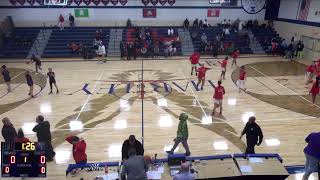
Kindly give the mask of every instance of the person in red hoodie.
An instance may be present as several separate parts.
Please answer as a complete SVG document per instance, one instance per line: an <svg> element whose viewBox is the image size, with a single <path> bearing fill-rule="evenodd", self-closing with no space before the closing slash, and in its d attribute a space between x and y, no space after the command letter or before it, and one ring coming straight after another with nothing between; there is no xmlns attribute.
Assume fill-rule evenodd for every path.
<svg viewBox="0 0 320 180"><path fill-rule="evenodd" d="M232 57L233 59L231 67L233 67L234 63L237 68L237 58L239 57L240 53L240 51L239 50L235 50L232 54Z"/></svg>
<svg viewBox="0 0 320 180"><path fill-rule="evenodd" d="M201 53L195 52L190 56L189 60L190 59L192 69L191 67L191 75L193 75L193 70L195 70L197 76L197 64L199 64L200 54Z"/></svg>
<svg viewBox="0 0 320 180"><path fill-rule="evenodd" d="M197 69L196 73L197 71L198 73L198 79L197 88L201 82L202 83L201 88L202 91L203 89L203 88L205 81L206 71L210 69L212 68L210 68L204 67L204 64L201 64L201 67Z"/></svg>
<svg viewBox="0 0 320 180"><path fill-rule="evenodd" d="M223 83L220 81L218 81L218 86L214 86L214 91L215 89L213 97L214 102L214 106L212 114L213 117L215 114L216 108L220 107L220 112L219 114L221 117L222 113L222 109L223 95L225 94L225 90L223 86L221 84Z"/></svg>
<svg viewBox="0 0 320 180"><path fill-rule="evenodd" d="M30 140L24 136L24 133L22 129L20 128L18 131L17 135L15 139L15 142L19 142L23 143L30 142Z"/></svg>
<svg viewBox="0 0 320 180"><path fill-rule="evenodd" d="M225 79L226 68L227 66L228 61L228 57L225 57L225 58L222 62L218 61L218 62L221 66L221 71L220 80Z"/></svg>
<svg viewBox="0 0 320 180"><path fill-rule="evenodd" d="M320 77L319 75L316 79L316 81L314 82L312 87L309 93L310 95L311 93L312 98L312 102L315 108L315 103L317 94L319 94L319 88L320 84L319 86L320 81Z"/></svg>
<svg viewBox="0 0 320 180"><path fill-rule="evenodd" d="M87 162L87 156L85 150L86 152L86 143L83 139L76 136L70 136L66 138L66 141L73 145L73 157L77 165L78 164L86 164Z"/></svg>

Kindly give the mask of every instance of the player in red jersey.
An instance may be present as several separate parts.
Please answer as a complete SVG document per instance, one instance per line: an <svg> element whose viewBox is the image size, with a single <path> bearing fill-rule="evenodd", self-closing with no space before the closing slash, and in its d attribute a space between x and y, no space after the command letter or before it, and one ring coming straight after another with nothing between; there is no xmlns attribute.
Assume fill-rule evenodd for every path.
<svg viewBox="0 0 320 180"><path fill-rule="evenodd" d="M314 74L316 70L316 65L315 63L310 65L309 65L306 70L306 76L305 74L306 81L305 85L309 85L307 84L312 83Z"/></svg>
<svg viewBox="0 0 320 180"><path fill-rule="evenodd" d="M214 89L215 89L213 97L214 101L214 106L212 114L213 116L215 113L216 108L220 107L220 111L219 115L222 115L222 107L223 95L225 94L225 90L223 86L221 86L222 82L220 81L218 81L218 86L216 87L215 85Z"/></svg>
<svg viewBox="0 0 320 180"><path fill-rule="evenodd" d="M193 71L194 69L197 76L197 64L199 64L200 54L201 53L195 52L190 56L189 60L190 58L191 66L192 66L191 69L191 75L193 75Z"/></svg>
<svg viewBox="0 0 320 180"><path fill-rule="evenodd" d="M239 74L239 80L238 78L237 83L239 94L241 91L242 89L245 93L246 90L245 85L246 77L246 73L245 66L241 66Z"/></svg>
<svg viewBox="0 0 320 180"><path fill-rule="evenodd" d="M240 51L239 50L235 50L232 54L232 57L233 59L231 67L233 67L234 63L237 68L237 58L239 57L240 53Z"/></svg>
<svg viewBox="0 0 320 180"><path fill-rule="evenodd" d="M201 67L197 69L198 75L198 79L197 88L201 82L202 83L201 88L202 91L203 89L203 88L205 81L206 71L210 69L212 68L210 68L204 67L204 64L201 64Z"/></svg>
<svg viewBox="0 0 320 180"><path fill-rule="evenodd" d="M319 94L319 88L320 84L319 86L320 81L320 77L319 75L316 79L316 81L314 82L312 87L309 93L310 94L311 94L312 98L312 102L315 106L315 102L317 94Z"/></svg>
<svg viewBox="0 0 320 180"><path fill-rule="evenodd" d="M226 68L227 66L228 61L228 57L225 57L225 58L222 62L218 61L218 62L221 66L221 71L220 80L225 79Z"/></svg>

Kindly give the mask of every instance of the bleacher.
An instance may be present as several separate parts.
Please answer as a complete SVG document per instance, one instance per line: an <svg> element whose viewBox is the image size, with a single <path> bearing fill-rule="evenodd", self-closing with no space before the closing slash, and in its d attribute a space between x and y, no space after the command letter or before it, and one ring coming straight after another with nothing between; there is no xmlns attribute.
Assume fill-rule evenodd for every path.
<svg viewBox="0 0 320 180"><path fill-rule="evenodd" d="M42 57L51 58L63 58L80 57L80 53L72 53L71 49L68 48L68 44L71 42L75 42L77 44L81 43L85 46L86 46L90 49L94 48L93 47L94 36L96 31L102 29L103 33L102 41L107 51L108 47L110 28L102 27L75 27L72 29L68 27L61 31L60 29L54 29L49 40Z"/></svg>
<svg viewBox="0 0 320 180"><path fill-rule="evenodd" d="M197 28L192 28L189 30L190 32L191 37L193 33L196 33L197 35L196 37L192 39L193 41L194 50L196 51L200 51L201 49L201 37L203 33L205 33L207 37L207 41L210 42L215 42L215 39L216 35L220 34L223 32L223 28L220 26L212 26L210 27L201 29ZM230 35L224 37L224 38L223 42L226 43L230 44L233 43L234 45L234 49L236 49L240 50L240 53L243 54L252 54L252 51L249 46L249 42L246 42L246 40L240 36L237 32L235 32L232 30L230 30ZM218 54L224 54L227 52L218 52ZM221 45L219 44L215 44L219 47Z"/></svg>
<svg viewBox="0 0 320 180"><path fill-rule="evenodd" d="M149 27L151 34L152 40L155 41L159 41L159 54L160 56L164 56L165 44L164 46L163 42L172 40L176 40L178 36L178 32L177 28L173 28L174 30L174 35L172 36L168 36L168 28L170 27ZM137 40L135 36L135 29L133 28L128 28L130 29L125 29L123 32L123 44L132 43ZM178 56L182 55L181 47L181 43L180 42L176 42L176 45L177 51L175 55Z"/></svg>
<svg viewBox="0 0 320 180"><path fill-rule="evenodd" d="M257 27L256 27L252 29L252 33L253 33L256 39L261 45L262 47L264 42L264 41L266 38L271 41L272 38L279 37L279 34L273 29L267 28L261 27L263 26L259 26Z"/></svg>
<svg viewBox="0 0 320 180"><path fill-rule="evenodd" d="M20 28L15 28L12 34L11 38L5 38L4 46L0 49L0 58L26 58L31 47L36 38L40 31L40 28L26 27L18 27ZM26 46L22 45L22 43L25 38L29 41L30 41L30 45Z"/></svg>

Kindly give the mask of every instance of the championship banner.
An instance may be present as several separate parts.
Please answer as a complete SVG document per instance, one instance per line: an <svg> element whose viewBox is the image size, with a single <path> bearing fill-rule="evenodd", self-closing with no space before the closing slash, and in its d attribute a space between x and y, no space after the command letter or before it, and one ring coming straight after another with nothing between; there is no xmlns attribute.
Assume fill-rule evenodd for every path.
<svg viewBox="0 0 320 180"><path fill-rule="evenodd" d="M220 9L208 9L207 13L207 17L219 17L220 15Z"/></svg>
<svg viewBox="0 0 320 180"><path fill-rule="evenodd" d="M24 0L17 0L17 1L20 5L24 5L26 1Z"/></svg>
<svg viewBox="0 0 320 180"><path fill-rule="evenodd" d="M124 6L125 5L127 4L128 0L119 0L120 4Z"/></svg>
<svg viewBox="0 0 320 180"><path fill-rule="evenodd" d="M167 2L167 0L159 0L159 2L163 7Z"/></svg>
<svg viewBox="0 0 320 180"><path fill-rule="evenodd" d="M36 0L39 5L43 5L43 0Z"/></svg>
<svg viewBox="0 0 320 180"><path fill-rule="evenodd" d="M89 18L89 10L87 9L74 9L74 13L76 18Z"/></svg>
<svg viewBox="0 0 320 180"><path fill-rule="evenodd" d="M75 4L77 4L79 6L82 2L82 0L74 0Z"/></svg>
<svg viewBox="0 0 320 180"><path fill-rule="evenodd" d="M101 0L101 1L104 5L108 5L109 1L110 0Z"/></svg>
<svg viewBox="0 0 320 180"><path fill-rule="evenodd" d="M149 3L149 0L142 0L142 2L146 7Z"/></svg>
<svg viewBox="0 0 320 180"><path fill-rule="evenodd" d="M18 0L9 0L12 5L16 5L17 1Z"/></svg>
<svg viewBox="0 0 320 180"><path fill-rule="evenodd" d="M110 0L113 5L117 5L118 4L118 0Z"/></svg>
<svg viewBox="0 0 320 180"><path fill-rule="evenodd" d="M68 0L67 3L68 7L69 6L73 3L73 0Z"/></svg>
<svg viewBox="0 0 320 180"><path fill-rule="evenodd" d="M87 5L89 5L91 2L91 0L83 0L83 2Z"/></svg>
<svg viewBox="0 0 320 180"><path fill-rule="evenodd" d="M31 6L34 5L35 1L36 0L27 0L27 1Z"/></svg>
<svg viewBox="0 0 320 180"><path fill-rule="evenodd" d="M168 2L172 7L173 3L174 5L176 1L174 0L168 0Z"/></svg>
<svg viewBox="0 0 320 180"><path fill-rule="evenodd" d="M144 8L143 11L143 18L156 18L156 8Z"/></svg>
<svg viewBox="0 0 320 180"><path fill-rule="evenodd" d="M92 0L92 1L97 7L100 3L100 0Z"/></svg>
<svg viewBox="0 0 320 180"><path fill-rule="evenodd" d="M155 7L158 3L158 0L151 0L151 2Z"/></svg>

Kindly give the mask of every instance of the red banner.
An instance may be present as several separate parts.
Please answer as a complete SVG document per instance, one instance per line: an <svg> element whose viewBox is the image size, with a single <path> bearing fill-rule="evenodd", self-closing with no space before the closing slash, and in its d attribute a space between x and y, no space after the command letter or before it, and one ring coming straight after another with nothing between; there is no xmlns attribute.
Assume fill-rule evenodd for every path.
<svg viewBox="0 0 320 180"><path fill-rule="evenodd" d="M220 9L208 9L207 13L207 17L219 17L220 15Z"/></svg>
<svg viewBox="0 0 320 180"><path fill-rule="evenodd" d="M144 8L143 11L143 18L156 18L156 14L157 16L156 12L156 8Z"/></svg>

